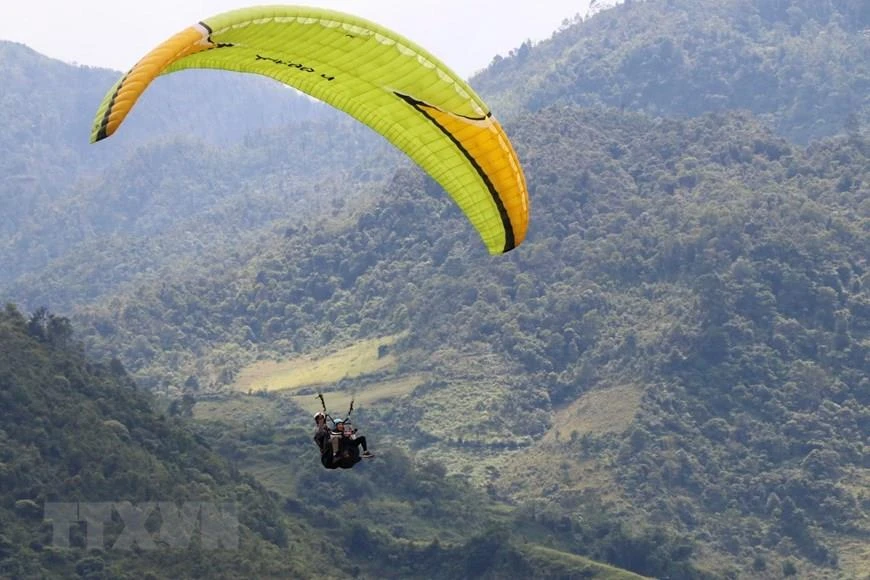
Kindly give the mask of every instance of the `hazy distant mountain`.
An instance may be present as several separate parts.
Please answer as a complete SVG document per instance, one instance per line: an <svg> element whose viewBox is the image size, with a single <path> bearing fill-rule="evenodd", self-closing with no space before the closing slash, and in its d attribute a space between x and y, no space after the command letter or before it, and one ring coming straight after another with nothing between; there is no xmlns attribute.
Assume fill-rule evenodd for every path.
<svg viewBox="0 0 870 580"><path fill-rule="evenodd" d="M35 143L62 144L75 149L84 162L102 164L119 157L118 148L137 148L150 139L162 140L178 135L196 136L216 144L234 142L253 131L301 120L309 120L335 114L332 110L272 80L257 76L212 70L192 70L158 77L143 95L109 146L104 143L88 145L92 121L102 98L124 72L105 69L71 65L42 55L24 45L0 40L0 77L3 81L0 115L9 127L1 138L3 143L23 145Z"/></svg>
<svg viewBox="0 0 870 580"><path fill-rule="evenodd" d="M192 70L157 78L141 98L120 130L108 140L89 145L90 126L101 98L122 73L69 65L43 56L20 44L0 42L0 77L4 82L0 100L0 121L5 129L0 136L0 201L5 209L0 216L0 288L24 273L39 272L51 262L84 245L75 262L109 252L108 262L124 262L128 272L152 270L158 265L141 263L137 248L154 243L164 248L166 260L183 260L209 237L202 227L222 227L223 233L249 234L273 220L303 213L309 204L328 204L335 195L350 200L353 192L339 191L334 182L349 172L364 182L371 180L385 163L398 157L385 140L347 115L265 78L222 71ZM89 270L112 271L94 262ZM26 287L51 287L31 280ZM170 232L171 239L156 239Z"/></svg>

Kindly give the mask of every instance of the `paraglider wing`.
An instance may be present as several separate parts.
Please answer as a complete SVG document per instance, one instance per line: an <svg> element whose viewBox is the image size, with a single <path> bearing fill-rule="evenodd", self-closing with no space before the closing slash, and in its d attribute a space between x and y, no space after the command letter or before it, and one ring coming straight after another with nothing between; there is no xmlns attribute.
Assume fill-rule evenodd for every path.
<svg viewBox="0 0 870 580"><path fill-rule="evenodd" d="M113 135L138 99L156 76L191 68L213 68L268 76L342 110L377 131L416 162L444 188L474 226L491 254L507 253L525 239L529 210L526 183L518 158L503 129L471 87L434 56L404 37L366 20L330 10L296 6L248 7L209 18L171 37L146 55L108 92L98 111L91 137L92 143Z"/></svg>

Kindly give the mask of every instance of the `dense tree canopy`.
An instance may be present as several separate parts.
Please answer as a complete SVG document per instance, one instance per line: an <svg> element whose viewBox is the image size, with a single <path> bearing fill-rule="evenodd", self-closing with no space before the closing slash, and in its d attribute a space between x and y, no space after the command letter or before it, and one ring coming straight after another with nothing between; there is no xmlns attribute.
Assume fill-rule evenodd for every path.
<svg viewBox="0 0 870 580"><path fill-rule="evenodd" d="M664 116L693 116L707 112L739 109L752 111L778 132L801 143L870 122L870 72L868 68L866 28L870 27L870 14L863 0L646 0L628 1L585 22L575 21L536 46L526 42L506 58L498 57L477 78L482 94L513 110L536 109L559 103L626 108Z"/></svg>

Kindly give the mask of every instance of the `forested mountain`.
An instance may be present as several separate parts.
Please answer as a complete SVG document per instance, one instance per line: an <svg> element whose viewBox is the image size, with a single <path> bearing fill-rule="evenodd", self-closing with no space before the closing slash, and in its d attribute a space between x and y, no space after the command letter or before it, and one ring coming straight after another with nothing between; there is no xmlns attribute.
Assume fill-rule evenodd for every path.
<svg viewBox="0 0 870 580"><path fill-rule="evenodd" d="M44 57L20 45L0 41L0 72L5 84L0 99L0 115L7 129L0 137L1 196L5 208L0 219L0 288L20 280L4 294L28 304L49 304L62 308L94 298L141 274L162 275L165 268L185 269L187 262L218 259L219 255L232 253L232 241L239 237L252 240L277 217L315 213L349 204L398 157L381 137L331 108L294 93L278 83L250 75L234 75L224 71L189 71L158 78L139 101L124 128L109 141L89 146L90 126L99 101L118 76L116 72L70 66ZM208 244L207 257L198 251Z"/></svg>
<svg viewBox="0 0 870 580"><path fill-rule="evenodd" d="M91 343L130 362L148 385L181 384L191 375L227 382L256 353L306 352L321 345L410 330L403 347L407 365L447 379L395 405L403 422L427 425L419 445L501 445L501 440L535 442L552 429L562 429L566 450L608 461L635 516L668 523L742 560L766 562L780 551L825 566L836 565L838 537L866 538L866 464L870 410L868 383L870 316L867 274L870 146L864 137L840 137L804 151L774 136L744 115L709 115L693 121L656 121L640 116L551 107L511 126L526 160L536 204L534 233L523 248L496 261L485 256L456 210L434 189L412 174L397 177L388 192L393 201L366 212L348 226L289 233L241 279L234 270L148 288L81 314L95 330ZM640 402L632 426L620 435L602 435L553 424L551 413L590 393L633 384ZM461 391L489 413L509 420L468 424L442 410ZM550 500L574 501L571 484L549 489ZM247 345L249 355L226 356L235 344Z"/></svg>
<svg viewBox="0 0 870 580"><path fill-rule="evenodd" d="M625 108L665 116L694 116L705 112L739 109L750 110L778 133L801 143L870 122L870 8L865 0L636 0L611 8L586 21L570 23L544 43L524 43L507 58L498 57L475 78L475 87L504 110L536 110L556 103Z"/></svg>
<svg viewBox="0 0 870 580"><path fill-rule="evenodd" d="M1 293L28 306L63 304L92 354L120 359L142 388L181 397L196 409L215 399L237 400L228 392L248 363L326 352L372 337L402 336L390 349L396 371L319 386L337 392L420 375L412 390L360 412L380 447L408 447L444 463L395 481L460 479L485 489L489 498L512 503L511 530L492 534L495 544L460 537L460 549L514 552L522 537L549 537L548 545L652 576L678 578L863 577L870 557L870 293L870 144L867 133L867 14L864 2L651 0L628 3L562 29L539 46L524 45L471 80L505 121L529 180L532 215L528 240L508 255L492 258L442 190L416 169L382 160L367 134L339 149L352 127L326 142L313 121L311 140L293 141L282 128L219 149L168 133L118 164L75 182L73 194L50 198L70 218L7 220L14 242L5 253L14 275ZM205 436L224 454L265 475L283 463L282 429L311 421L291 395L262 393L242 399L265 402L233 428L227 416L207 425ZM303 214L280 204L288 193L311 194L328 189L330 202ZM277 485L317 506L316 480L299 474ZM414 523L381 530L376 551L385 561ZM376 503L356 512L378 525L393 512ZM298 170L301 143L311 143L312 173ZM372 483L351 472L346 477L361 489L373 490ZM459 501L450 489L434 503ZM34 198L31 216L47 207Z"/></svg>
<svg viewBox="0 0 870 580"><path fill-rule="evenodd" d="M367 129L345 123L299 121L286 133L260 131L250 135L242 145L220 148L191 138L178 138L150 145L107 168L104 174L74 181L55 194L18 206L19 219L8 223L15 226L0 243L0 260L5 276L0 278L0 287L7 286L6 295L28 304L68 308L74 304L91 301L125 283L159 279L169 271L184 271L192 263L238 261L239 248L268 232L274 222L291 216L302 225L310 216L352 208L360 196L381 184L385 170L398 158ZM287 151L317 159L316 163L286 163ZM27 195L23 189L15 189L15 195Z"/></svg>
<svg viewBox="0 0 870 580"><path fill-rule="evenodd" d="M273 435L260 430L228 433L224 426L200 429L184 416L187 403L176 401L161 413L158 402L135 385L117 358L102 364L83 356L70 321L40 309L27 318L9 304L0 313L0 526L0 574L5 578L319 578L324 568L361 578L402 578L415 573L431 578L544 578L562 575L633 580L641 577L538 545L514 545L486 508L486 499L457 482L444 481L443 468L433 463L416 466L402 453L386 454L379 468L341 479L319 471L303 470L298 494L288 498L268 491L251 476L241 473L206 442L211 438L219 447L230 445L236 455L265 453L314 459L307 430ZM404 542L385 533L421 519L417 514L394 513L387 521L380 517L383 510L426 499L428 531L446 541ZM599 547L630 536L611 535ZM455 530L448 524L461 518L465 526ZM342 507L348 500L355 509Z"/></svg>
<svg viewBox="0 0 870 580"><path fill-rule="evenodd" d="M73 329L68 320L40 311L28 319L9 305L0 314L0 394L3 410L0 427L0 573L5 578L68 577L104 578L183 577L193 573L214 578L294 576L306 572L310 559L321 560L319 553L309 545L310 535L299 534L292 540L311 555L277 558L280 549L287 547L289 530L282 521L280 505L252 478L236 472L180 420L155 413L150 397L138 390L119 362L96 364L85 359L73 339ZM174 502L208 502L212 506L235 505L239 522L238 537L225 536L218 550L210 546L211 537L191 534L192 541L178 550L156 550L140 543L138 551L111 548L122 536L124 527L116 518L107 524L103 545L91 551L84 548L98 542L99 530L74 527L68 548L53 541L54 527L66 525L59 518L52 522L47 502L123 502L163 502L163 511ZM156 538L161 524L151 520L147 528ZM165 523L163 540L180 531ZM172 522L167 511L161 521Z"/></svg>

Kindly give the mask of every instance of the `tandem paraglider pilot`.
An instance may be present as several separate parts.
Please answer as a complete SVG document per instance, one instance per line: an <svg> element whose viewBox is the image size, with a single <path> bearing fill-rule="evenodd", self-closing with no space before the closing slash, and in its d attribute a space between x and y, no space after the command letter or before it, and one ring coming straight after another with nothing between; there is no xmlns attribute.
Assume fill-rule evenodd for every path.
<svg viewBox="0 0 870 580"><path fill-rule="evenodd" d="M363 458L373 458L374 454L368 450L366 438L357 434L357 430L352 428L349 417L341 421L336 422L333 430L327 423L328 415L322 411L318 411L314 416L315 425L314 440L320 451L322 464L326 469L351 468ZM360 446L364 452L360 454Z"/></svg>

